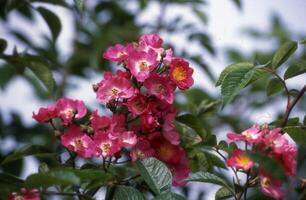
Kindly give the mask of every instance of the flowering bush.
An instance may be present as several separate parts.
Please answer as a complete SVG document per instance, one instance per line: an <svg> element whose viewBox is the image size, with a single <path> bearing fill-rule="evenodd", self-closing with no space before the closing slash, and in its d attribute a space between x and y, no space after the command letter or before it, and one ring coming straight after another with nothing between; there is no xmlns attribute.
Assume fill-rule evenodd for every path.
<svg viewBox="0 0 306 200"><path fill-rule="evenodd" d="M305 85L295 97L291 97L285 82L275 71L295 48L296 42L286 43L273 57L272 66L255 66L249 63L240 63L229 66L221 74L217 84L221 86L222 102L223 106L231 102L240 90L258 79L264 74L271 73L279 79L288 93L288 99L286 111L282 121L272 124L254 125L240 133L227 132L227 141L217 142L216 135L204 132L200 121L190 113L179 115L174 105L176 89L187 90L193 85L193 70L185 59L173 56L172 49L164 49L162 38L156 34L147 34L140 37L137 43L119 44L108 48L102 57L116 63L115 73L108 71L104 73L104 78L93 86L97 101L103 105L104 109L89 111L82 100L62 97L53 104L33 112L33 117L37 122L50 124L54 131L54 136L60 141L63 152L56 156L56 166L50 166L43 162L39 165L39 173L28 176L25 181L10 175L2 175L6 180L15 182L20 190L15 190L7 199L12 200L38 200L45 195L75 196L81 199L92 199L101 188L106 188L105 199L142 199L154 197L154 199L185 199L181 195L171 192L171 187L185 186L188 181L207 182L222 186L216 193L215 199L235 198L236 200L247 199L248 191L260 188L263 194L275 199L282 199L287 191L284 186L297 172L298 147L291 137L299 143L301 126L288 126L290 112L306 91ZM34 147L27 147L14 153L3 160L2 165L28 155L50 155L38 146ZM230 169L233 176L232 183L225 177L216 173L214 167ZM212 169L198 170L209 162ZM196 132L197 136L186 135L185 129L191 132Z"/></svg>

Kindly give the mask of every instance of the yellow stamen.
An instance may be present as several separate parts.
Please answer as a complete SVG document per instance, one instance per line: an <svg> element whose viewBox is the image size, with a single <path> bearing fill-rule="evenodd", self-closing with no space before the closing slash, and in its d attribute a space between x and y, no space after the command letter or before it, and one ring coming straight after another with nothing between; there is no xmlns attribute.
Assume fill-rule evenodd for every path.
<svg viewBox="0 0 306 200"><path fill-rule="evenodd" d="M185 80L187 78L187 74L183 67L175 67L172 73L173 76L175 80L180 81Z"/></svg>

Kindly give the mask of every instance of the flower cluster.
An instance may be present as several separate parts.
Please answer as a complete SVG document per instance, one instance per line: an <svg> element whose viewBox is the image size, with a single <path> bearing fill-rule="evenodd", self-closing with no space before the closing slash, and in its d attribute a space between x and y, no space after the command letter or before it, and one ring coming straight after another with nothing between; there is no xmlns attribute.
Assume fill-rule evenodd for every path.
<svg viewBox="0 0 306 200"><path fill-rule="evenodd" d="M297 148L295 144L290 143L287 137L282 134L282 130L279 128L270 129L266 126L261 129L258 125L254 125L247 129L240 134L236 133L228 133L227 135L229 142L244 141L247 146L251 146L251 151L259 152L266 155L275 160L283 167L286 176L294 176L296 172L297 158ZM285 194L281 189L282 184L280 180L268 174L263 167L259 166L259 174L262 192L265 194L274 198L279 199ZM227 161L227 165L234 168L237 170L249 171L254 165L254 162L247 156L247 152L241 149L237 149L233 151L231 156Z"/></svg>
<svg viewBox="0 0 306 200"><path fill-rule="evenodd" d="M184 185L184 179L188 176L189 168L185 152L180 145L180 137L175 128L174 122L177 111L172 105L175 97L174 93L177 88L184 90L190 88L193 84L193 69L189 67L189 63L181 58L173 57L172 50L162 48L163 41L157 34L148 34L140 37L138 43L132 43L125 45L118 44L107 49L103 56L107 60L115 62L123 68L117 70L116 73L108 72L104 72L104 79L93 86L98 101L103 104L112 112L112 116L100 116L97 110L89 114L89 121L85 123L80 124L81 118L83 121L87 113L87 109L82 101L66 98L59 99L55 104L45 108L40 108L37 114L33 113L33 118L42 123L47 122L52 123L53 118L59 118L61 121L61 130L60 139L62 144L67 148L83 158L90 158L96 156L100 156L104 158L119 158L123 149L129 150L132 161L149 157L155 157L166 163L173 173L173 185Z"/></svg>

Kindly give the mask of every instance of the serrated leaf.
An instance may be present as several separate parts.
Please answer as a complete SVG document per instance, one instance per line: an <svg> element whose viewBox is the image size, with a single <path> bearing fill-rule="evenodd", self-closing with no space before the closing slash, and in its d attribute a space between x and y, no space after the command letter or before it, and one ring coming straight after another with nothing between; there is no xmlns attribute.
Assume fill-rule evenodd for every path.
<svg viewBox="0 0 306 200"><path fill-rule="evenodd" d="M145 181L155 194L160 194L165 191L169 191L171 187L172 181L172 176L170 171L166 166L165 164L158 160L154 158L146 158L146 159L139 161L136 162L137 167L141 175L144 179Z"/></svg>
<svg viewBox="0 0 306 200"><path fill-rule="evenodd" d="M25 183L26 187L31 188L37 188L42 187L46 188L52 186L68 186L81 183L80 182L80 178L74 173L66 170L55 169L57 170L51 170L47 173L43 173L33 174L27 177Z"/></svg>
<svg viewBox="0 0 306 200"><path fill-rule="evenodd" d="M305 60L301 60L296 63L290 66L289 66L284 75L284 79L287 79L297 76L306 72L306 62Z"/></svg>
<svg viewBox="0 0 306 200"><path fill-rule="evenodd" d="M49 66L48 62L39 57L35 56L28 56L24 58L24 59L26 66L27 67L33 72L38 79L42 82L49 92L50 93L52 93L54 89L54 84L55 82L53 78L52 72L49 68Z"/></svg>
<svg viewBox="0 0 306 200"><path fill-rule="evenodd" d="M275 160L263 154L259 153L253 153L249 152L248 155L251 159L253 161L259 163L260 166L266 171L274 177L275 177L281 180L285 180L286 178L285 173L284 175L284 170L280 164Z"/></svg>
<svg viewBox="0 0 306 200"><path fill-rule="evenodd" d="M216 83L216 87L217 86L221 85L224 79L228 74L229 73L234 70L242 68L251 68L255 66L251 63L247 62L240 62L242 63L238 63L232 64L228 66L222 71L218 80Z"/></svg>
<svg viewBox="0 0 306 200"><path fill-rule="evenodd" d="M289 134L292 139L297 143L302 145L306 145L306 127L300 126L288 126L284 128L283 127L283 131Z"/></svg>
<svg viewBox="0 0 306 200"><path fill-rule="evenodd" d="M176 120L186 125L194 130L202 139L205 138L206 138L207 134L206 134L204 129L198 118L191 114L183 114L185 115L181 115L177 117L176 116Z"/></svg>
<svg viewBox="0 0 306 200"><path fill-rule="evenodd" d="M189 181L196 182L201 182L210 183L226 187L234 194L234 192L231 186L222 178L221 178L214 174L207 172L198 172L190 175L187 180Z"/></svg>
<svg viewBox="0 0 306 200"><path fill-rule="evenodd" d="M38 7L37 9L46 22L52 34L53 40L54 42L57 39L61 31L61 24L60 20L56 14L55 14L51 11L50 10L43 7Z"/></svg>
<svg viewBox="0 0 306 200"><path fill-rule="evenodd" d="M283 86L282 82L277 78L274 78L270 80L268 84L266 89L267 95L267 96L271 96L277 94L277 93L282 91L284 89Z"/></svg>
<svg viewBox="0 0 306 200"><path fill-rule="evenodd" d="M128 186L116 186L114 193L113 200L145 200L144 196L136 189L132 187Z"/></svg>
<svg viewBox="0 0 306 200"><path fill-rule="evenodd" d="M22 158L26 156L34 155L35 156L52 156L56 154L52 153L45 148L45 147L37 145L27 145L11 154L6 157L1 163L1 165L4 165L10 162L15 161Z"/></svg>
<svg viewBox="0 0 306 200"><path fill-rule="evenodd" d="M4 52L7 46L7 41L1 38L0 39L0 54Z"/></svg>
<svg viewBox="0 0 306 200"><path fill-rule="evenodd" d="M272 62L272 68L275 69L282 65L296 50L297 48L297 42L291 41L287 41L289 42L284 43L276 52L273 57Z"/></svg>
<svg viewBox="0 0 306 200"><path fill-rule="evenodd" d="M223 187L219 189L215 194L215 200L221 200L229 198L233 196L232 192L226 187Z"/></svg>
<svg viewBox="0 0 306 200"><path fill-rule="evenodd" d="M237 68L229 72L224 79L221 86L222 103L225 105L231 102L238 94L251 80L254 73L253 67L247 66L242 66L239 68Z"/></svg>
<svg viewBox="0 0 306 200"><path fill-rule="evenodd" d="M180 195L175 193L171 193L167 192L168 193L164 193L155 197L154 200L185 200L185 197L184 197Z"/></svg>

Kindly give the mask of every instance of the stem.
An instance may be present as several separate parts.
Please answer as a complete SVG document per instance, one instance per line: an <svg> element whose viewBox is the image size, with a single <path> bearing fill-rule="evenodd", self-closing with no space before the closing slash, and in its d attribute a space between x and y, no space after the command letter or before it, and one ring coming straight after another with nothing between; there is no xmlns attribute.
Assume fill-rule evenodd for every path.
<svg viewBox="0 0 306 200"><path fill-rule="evenodd" d="M281 126L281 127L285 127L288 122L288 121L290 114L294 107L297 103L302 97L306 91L306 85L304 85L304 86L300 91L298 94L298 95L292 102L291 104L290 101L288 101L286 110L283 118L283 122Z"/></svg>
<svg viewBox="0 0 306 200"><path fill-rule="evenodd" d="M247 192L249 184L249 182L250 170L248 170L247 173L246 181L244 187L244 200L247 200Z"/></svg>

